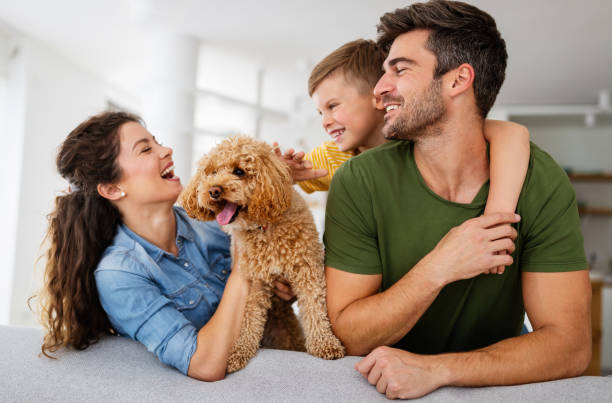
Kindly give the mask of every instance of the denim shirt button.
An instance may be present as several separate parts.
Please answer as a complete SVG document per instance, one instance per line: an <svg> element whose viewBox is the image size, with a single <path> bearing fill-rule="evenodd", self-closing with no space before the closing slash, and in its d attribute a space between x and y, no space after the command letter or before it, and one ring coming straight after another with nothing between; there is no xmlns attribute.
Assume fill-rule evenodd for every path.
<svg viewBox="0 0 612 403"><path fill-rule="evenodd" d="M222 274L227 274L227 270L222 270Z"/></svg>
<svg viewBox="0 0 612 403"><path fill-rule="evenodd" d="M185 262L184 265L184 267L189 267L189 263Z"/></svg>
<svg viewBox="0 0 612 403"><path fill-rule="evenodd" d="M196 302L194 300L190 300L189 303L191 305L192 305Z"/></svg>

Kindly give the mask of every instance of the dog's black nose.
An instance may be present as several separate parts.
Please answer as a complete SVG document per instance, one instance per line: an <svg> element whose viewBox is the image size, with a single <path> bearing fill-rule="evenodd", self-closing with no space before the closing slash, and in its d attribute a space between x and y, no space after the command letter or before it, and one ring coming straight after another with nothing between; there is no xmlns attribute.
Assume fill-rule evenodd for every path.
<svg viewBox="0 0 612 403"><path fill-rule="evenodd" d="M222 187L218 186L214 186L209 189L209 194L212 199L217 200L221 195L223 190Z"/></svg>

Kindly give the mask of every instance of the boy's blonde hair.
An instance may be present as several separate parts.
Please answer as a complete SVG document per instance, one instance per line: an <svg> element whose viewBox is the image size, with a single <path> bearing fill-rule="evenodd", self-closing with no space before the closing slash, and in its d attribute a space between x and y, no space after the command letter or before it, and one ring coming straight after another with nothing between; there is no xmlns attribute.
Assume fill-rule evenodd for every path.
<svg viewBox="0 0 612 403"><path fill-rule="evenodd" d="M318 63L311 72L308 82L308 92L311 97L317 86L325 79L333 73L340 72L344 74L345 79L357 81L356 85L362 93L371 92L379 79L382 75L383 71L382 66L387 54L372 40L359 39L347 43L335 50Z"/></svg>

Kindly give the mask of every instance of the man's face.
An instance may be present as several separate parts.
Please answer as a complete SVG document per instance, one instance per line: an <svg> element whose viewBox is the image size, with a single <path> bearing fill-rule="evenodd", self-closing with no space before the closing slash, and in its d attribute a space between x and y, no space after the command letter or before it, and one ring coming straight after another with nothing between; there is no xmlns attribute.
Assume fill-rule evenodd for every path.
<svg viewBox="0 0 612 403"><path fill-rule="evenodd" d="M431 127L442 120L447 110L441 93L442 79L433 80L433 75L436 64L436 56L425 47L429 34L427 30L415 30L399 36L394 40L383 66L385 71L374 90L375 95L380 96L386 111L383 132L386 138L395 139L416 140L432 133Z"/></svg>

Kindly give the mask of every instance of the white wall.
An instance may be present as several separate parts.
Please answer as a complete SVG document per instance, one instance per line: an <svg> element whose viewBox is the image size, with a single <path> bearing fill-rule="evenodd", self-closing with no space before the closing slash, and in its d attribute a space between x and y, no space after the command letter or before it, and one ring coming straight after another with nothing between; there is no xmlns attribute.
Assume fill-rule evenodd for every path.
<svg viewBox="0 0 612 403"><path fill-rule="evenodd" d="M530 131L532 140L539 146L546 151L563 167L578 172L612 172L612 116L606 116L598 119L599 124L592 128L585 127L583 117L512 117L513 120L526 125ZM582 228L585 239L585 248L588 258L595 254L594 271L608 272L612 263L612 217L602 216L584 216L582 220ZM612 208L612 182L574 182L577 200L591 207L603 207Z"/></svg>
<svg viewBox="0 0 612 403"><path fill-rule="evenodd" d="M512 120L522 123L529 128L532 140L551 155L563 167L582 172L612 172L612 116L599 116L597 124L594 128L586 128L583 116L529 117L512 116ZM592 265L594 271L605 274L612 280L612 217L586 215L581 220L587 257ZM587 206L612 208L612 182L573 182L578 201L584 202ZM602 367L612 371L612 283L604 287L602 320L603 324Z"/></svg>
<svg viewBox="0 0 612 403"><path fill-rule="evenodd" d="M3 153L2 162L4 169L0 169L0 183L2 183L2 190L0 194L0 211L6 212L0 230L0 324L9 322L10 314L10 303L13 292L13 279L17 226L17 216L21 174L21 158L23 147L23 130L25 118L25 90L26 82L23 53L18 51L11 56L13 47L19 44L7 36L2 36L3 43L0 48L3 53L2 79L2 89L0 110L2 114L0 132L0 141Z"/></svg>
<svg viewBox="0 0 612 403"><path fill-rule="evenodd" d="M36 325L35 317L27 307L27 299L39 288L44 259L36 265L36 260L44 251L41 246L47 225L46 215L52 211L55 196L68 186L56 173L55 158L58 147L69 132L86 117L99 112L105 108L109 93L114 92L102 80L84 71L54 51L31 39L22 39L19 46L20 64L16 79L12 84L16 93L10 101L11 107L19 112L14 117L16 121L12 131L7 135L14 140L10 157L13 164L10 173L13 181L12 186L16 200L3 198L3 203L14 205L9 215L8 220L16 219L14 235L14 255L8 257L8 270L12 272L12 290L9 323L17 325Z"/></svg>

